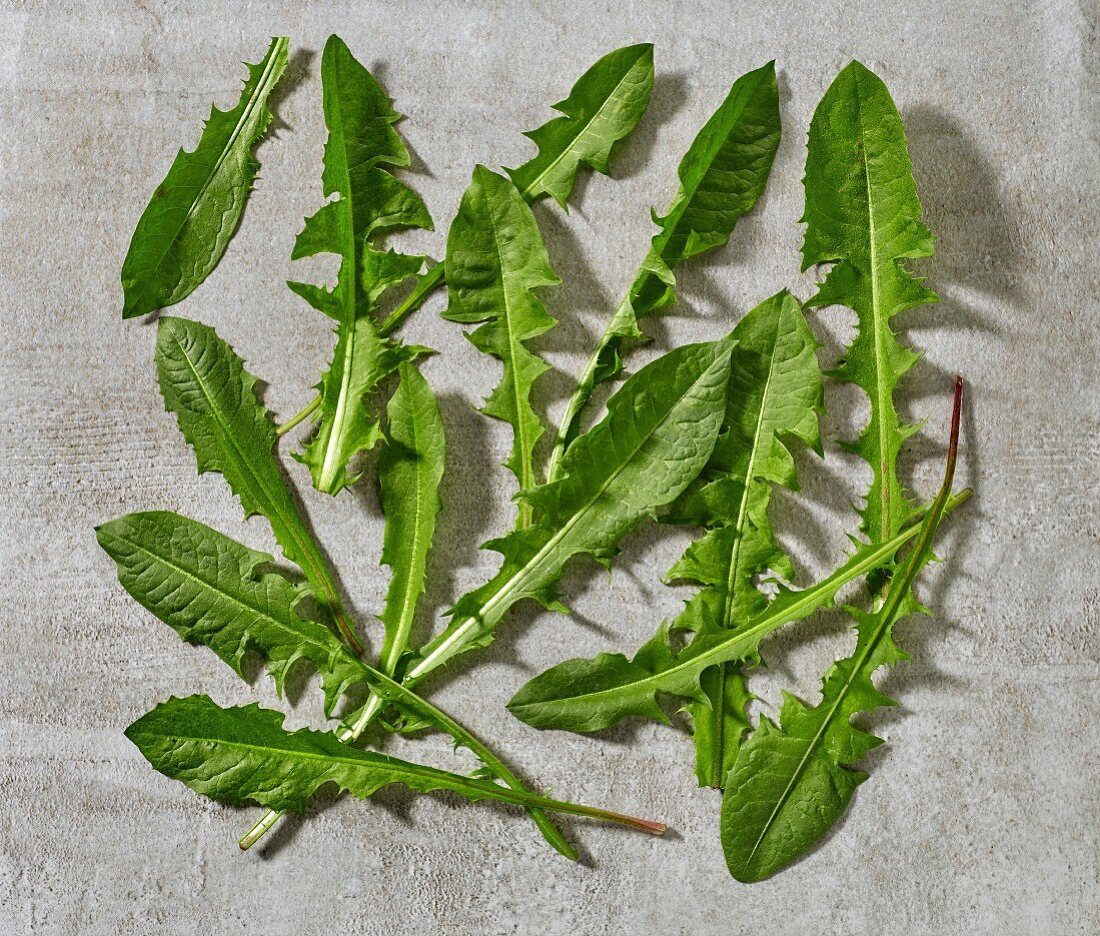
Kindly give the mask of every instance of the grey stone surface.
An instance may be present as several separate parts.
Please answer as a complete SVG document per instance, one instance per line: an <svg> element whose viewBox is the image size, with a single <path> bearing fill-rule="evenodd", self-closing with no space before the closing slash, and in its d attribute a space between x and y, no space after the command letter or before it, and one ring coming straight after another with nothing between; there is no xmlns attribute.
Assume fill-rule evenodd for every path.
<svg viewBox="0 0 1100 936"><path fill-rule="evenodd" d="M1097 163L1096 2L676 3L298 3L10 2L0 3L0 507L4 623L0 641L0 933L232 933L663 934L692 933L1098 933L1100 494L1096 233ZM668 201L680 152L738 74L775 56L781 69L785 134L767 196L727 249L682 271L682 303L652 328L658 348L723 334L750 304L787 284L805 297L813 281L798 275L804 136L813 107L837 69L856 56L887 80L907 124L920 192L939 248L919 269L944 300L907 316L905 338L927 354L900 392L905 412L929 419L906 464L913 488L929 496L939 475L951 373L969 379L963 476L978 495L952 522L921 592L937 616L907 623L901 635L914 660L883 679L902 705L869 720L889 742L868 759L872 773L838 832L806 859L768 883L741 887L726 875L717 834L718 798L694 785L689 741L676 729L637 723L597 738L535 733L506 715L502 705L528 676L563 657L635 648L686 594L658 584L685 534L649 527L630 538L613 579L580 562L565 582L573 617L520 610L496 644L432 686L432 693L547 789L668 821L676 832L662 840L579 822L566 823L586 859L573 865L549 852L520 813L390 790L368 803L328 799L247 855L234 842L258 813L213 805L150 770L120 731L165 696L205 690L224 703L273 698L265 681L246 686L207 652L187 646L125 597L91 527L132 508L176 508L265 549L273 545L259 520L245 524L219 476L202 477L155 390L152 323L121 323L118 267L146 198L181 142L191 147L212 98L225 106L272 33L292 36L294 80L276 105L282 129L262 147L263 177L224 263L178 311L214 325L269 382L266 403L284 416L306 402L332 345L328 323L285 289L293 236L320 199L319 49L336 30L395 96L416 160L410 179L430 206L440 233L411 240L436 254L474 162L516 166L532 149L518 131L540 124L580 71L607 49L644 38L657 42L658 76L651 111L619 157L615 177L588 180L571 215L538 208L563 285L545 298L562 323L541 345L559 370L543 386L553 411L645 247L649 204ZM442 398L452 456L428 619L495 565L476 544L508 527L506 434L469 409L493 384L497 370L436 315L439 297L408 326L408 335L442 350L424 369ZM773 518L805 581L838 558L866 472L831 441L864 418L859 395L830 387L827 460L800 457L803 493L778 496ZM309 490L303 468L286 462L356 610L368 624L384 592L378 506L369 485L332 501ZM852 641L843 615L833 613L773 639L755 686L770 711L785 685L813 699L820 671ZM843 310L814 315L827 364L852 325ZM465 769L436 737L392 749ZM318 717L312 685L292 693L294 724Z"/></svg>

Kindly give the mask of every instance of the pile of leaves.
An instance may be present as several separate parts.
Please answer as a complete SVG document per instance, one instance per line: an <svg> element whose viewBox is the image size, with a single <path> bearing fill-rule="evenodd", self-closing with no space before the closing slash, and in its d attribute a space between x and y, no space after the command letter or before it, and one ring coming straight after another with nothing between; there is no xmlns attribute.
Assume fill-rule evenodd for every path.
<svg viewBox="0 0 1100 936"><path fill-rule="evenodd" d="M522 686L507 708L530 726L591 733L632 715L667 722L671 702L689 711L699 784L722 789L721 836L730 872L742 882L765 878L807 852L841 816L865 775L853 766L879 739L850 723L854 715L891 703L872 683L873 672L906 657L891 636L898 619L921 609L912 590L940 522L969 492L951 493L962 390L957 381L946 477L927 507L904 491L896 472L899 452L917 427L903 424L894 405L895 388L919 356L895 337L893 318L935 297L899 261L931 255L933 238L922 222L901 120L882 80L854 61L830 85L811 122L806 161L803 266L828 270L815 295L802 304L786 290L763 300L718 341L676 347L622 381L590 430L594 389L622 377L625 355L645 339L641 321L675 302L677 266L725 243L765 189L782 130L774 62L739 77L680 161L676 191L601 339L592 351L551 439L532 399L547 364L533 348L556 323L541 298L557 283L531 203L548 197L565 210L581 171L610 173L613 156L646 112L655 76L651 44L613 50L580 77L550 122L528 133L538 153L515 169L474 168L439 262L386 247L394 231L434 228L426 206L398 175L410 162L391 99L335 35L321 58L325 143L320 206L296 238L292 258L332 253L340 259L334 287L290 281L290 290L333 322L336 342L312 401L281 426L264 407L242 359L213 329L192 320L159 315L155 357L160 390L202 472L221 473L248 516L265 517L287 566L192 519L161 510L128 514L96 529L126 591L185 640L208 647L244 678L248 654L261 654L279 692L300 660L319 672L327 730L285 730L282 713L254 705L225 708L204 695L168 699L130 725L125 734L157 770L216 800L269 809L240 842L245 849L328 782L363 799L390 782L520 805L558 853L577 856L550 813L582 815L661 833L659 823L546 797L523 782L484 742L426 699L420 684L457 656L486 646L525 598L565 613L557 588L570 559L583 554L610 565L624 536L645 521L686 524L699 532L667 578L698 586L680 614L630 657L615 652L561 663ZM417 366L432 350L400 340L400 325L444 284L447 320L464 326L473 346L501 362L500 380L480 409L511 428L515 528L486 545L502 555L496 575L455 602L442 629L421 643L417 608L425 589L447 451L437 398ZM229 112L213 109L194 152L180 151L139 221L123 266L124 318L149 315L186 298L217 265L240 222L259 167L252 150L273 122L267 102L288 66L288 39L276 37ZM767 514L774 485L795 488L799 446L822 454L823 377L804 310L832 306L855 310L859 331L829 378L856 384L870 400L870 419L858 439L840 443L867 461L873 472L850 553L822 580L798 588ZM385 519L382 561L390 570L377 657L367 658L363 637L301 512L277 450L280 437L307 424L296 458L322 494L338 495L372 465ZM750 721L747 677L768 634L831 605L839 591L865 581L854 653L830 666L815 707L787 693L777 720ZM368 726L391 732L442 732L481 761L474 776L412 763L363 747Z"/></svg>

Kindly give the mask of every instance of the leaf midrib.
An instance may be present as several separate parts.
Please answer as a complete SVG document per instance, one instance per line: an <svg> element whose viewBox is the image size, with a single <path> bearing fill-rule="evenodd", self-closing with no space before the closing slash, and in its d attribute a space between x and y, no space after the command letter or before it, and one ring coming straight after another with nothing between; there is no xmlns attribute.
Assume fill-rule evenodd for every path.
<svg viewBox="0 0 1100 936"><path fill-rule="evenodd" d="M880 475L880 537L890 536L893 532L891 501L890 467L888 457L890 431L885 416L891 415L890 394L885 382L886 365L883 330L889 327L880 314L880 292L876 217L867 155L866 126L863 117L863 106L858 75L853 80L858 124L860 128L860 145L858 152L864 183L868 215L868 243L869 249L871 318L873 325L873 338L876 396L871 401L878 432L878 471Z"/></svg>
<svg viewBox="0 0 1100 936"><path fill-rule="evenodd" d="M346 217L342 262L339 276L341 280L344 318L341 327L347 329L339 389L331 429L326 440L324 456L318 479L318 488L327 491L334 483L338 467L337 463L346 432L346 418L356 335L355 323L358 268L350 167L346 129L344 125L339 86L335 81L331 100L334 113L334 126L329 128L330 136L338 130L338 144L343 150L344 179L339 203L343 204ZM334 71L339 66L334 63Z"/></svg>
<svg viewBox="0 0 1100 936"><path fill-rule="evenodd" d="M735 577L739 567L739 557L744 540L744 529L748 506L753 488L756 459L761 447L761 433L775 371L775 358L783 316L782 307L777 315L775 332L768 361L767 376L760 403L753 439L753 444L745 474L745 480L736 525L737 536L732 546L727 574L727 583L723 601L722 627L728 629L732 627L732 612L734 601ZM718 691L710 709L710 715L715 742L712 746L711 780L721 784L721 770L724 763L725 728L725 688L728 675L726 664L718 664Z"/></svg>
<svg viewBox="0 0 1100 936"><path fill-rule="evenodd" d="M172 742L178 745L189 743L249 752L265 758L284 758L318 761L330 768L341 765L354 769L379 771L393 778L375 787L368 796L387 783L402 782L401 776L420 778L436 784L439 789L467 790L480 792L484 797L527 807L558 808L572 805L499 785L409 762L394 763L395 759L383 754L356 750L356 756L304 751L292 748L268 746L217 737L208 737L145 730L128 735ZM289 738L297 733L288 733Z"/></svg>

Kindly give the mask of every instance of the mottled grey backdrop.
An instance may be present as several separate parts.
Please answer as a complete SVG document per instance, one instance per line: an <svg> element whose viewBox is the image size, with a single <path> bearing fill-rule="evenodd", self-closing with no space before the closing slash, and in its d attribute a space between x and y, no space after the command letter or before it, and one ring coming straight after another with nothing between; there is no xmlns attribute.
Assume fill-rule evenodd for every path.
<svg viewBox="0 0 1100 936"><path fill-rule="evenodd" d="M17 934L214 933L678 934L683 933L1097 933L1100 715L1098 441L1096 2L720 3L304 3L0 2L0 286L3 295L0 445L4 622L0 634L0 932ZM276 101L280 132L261 147L262 176L240 231L215 275L177 310L216 326L266 381L266 404L284 417L306 403L333 344L328 322L285 289L293 236L321 200L319 49L336 30L395 97L415 159L409 179L428 202L440 233L409 240L437 255L474 162L515 166L533 151L519 131L541 124L578 74L606 50L634 41L657 42L657 77L651 109L607 178L584 181L569 217L544 204L537 209L562 286L544 296L561 325L540 344L557 369L542 385L552 413L646 246L649 206L671 198L679 155L737 75L775 56L780 67L785 133L767 194L724 251L682 268L681 303L652 328L659 348L723 334L752 303L785 285L806 297L813 281L798 274L804 135L814 106L836 71L856 56L887 80L910 132L913 165L938 254L918 267L944 300L907 316L905 338L927 354L901 390L903 411L929 420L905 464L910 485L928 497L939 475L952 373L969 379L962 477L978 490L940 543L949 565L932 570L920 589L937 616L906 623L900 636L914 658L883 681L902 706L870 720L889 742L867 759L873 774L839 829L815 853L768 883L743 887L727 877L718 840L718 797L694 786L690 742L674 728L632 723L599 738L536 733L508 716L502 705L529 676L563 657L635 648L687 594L658 584L686 535L649 526L629 539L613 578L580 561L565 581L572 617L519 609L491 650L469 657L431 687L433 697L497 744L530 778L562 795L663 819L676 831L662 840L583 822L566 823L586 858L574 865L554 855L515 810L388 790L369 803L329 799L246 855L234 843L258 812L220 807L153 772L120 732L165 696L205 690L225 704L273 698L263 679L250 689L208 652L187 647L122 593L92 525L134 508L175 508L267 550L273 543L261 521L247 524L219 476L196 477L193 456L162 408L152 371L153 322L120 322L119 267L136 220L179 144L192 145L212 99L227 107L273 33L292 37L292 75ZM424 368L442 401L451 452L427 622L495 566L476 544L508 528L507 434L472 411L499 371L438 317L439 297L408 325L407 336L442 350ZM867 470L831 442L865 417L860 395L830 387L826 461L800 456L803 493L777 495L773 516L803 582L838 559ZM308 489L305 470L286 462L354 607L371 632L387 579L379 569L380 515L370 483L333 501ZM766 646L770 669L753 682L769 711L785 686L814 699L819 672L852 642L844 616L835 613L798 626ZM849 315L835 309L813 315L827 365L851 331ZM416 757L466 768L438 737L415 742ZM310 685L295 689L291 722L317 718L316 694Z"/></svg>

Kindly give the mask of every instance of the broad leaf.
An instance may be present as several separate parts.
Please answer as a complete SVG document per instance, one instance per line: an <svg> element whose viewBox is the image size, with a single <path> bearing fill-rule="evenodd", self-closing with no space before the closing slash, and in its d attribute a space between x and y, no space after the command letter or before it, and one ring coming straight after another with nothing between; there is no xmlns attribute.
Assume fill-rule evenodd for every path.
<svg viewBox="0 0 1100 936"><path fill-rule="evenodd" d="M138 719L125 732L156 770L215 800L232 804L255 803L277 810L303 811L316 790L330 782L362 799L391 783L400 783L419 793L449 789L473 801L487 799L618 822L659 834L666 828L662 825L594 808L567 803L504 787L483 779L456 774L343 744L332 734L304 728L292 733L282 728L284 714L252 705L222 709L207 696L196 695L181 699L173 697Z"/></svg>
<svg viewBox="0 0 1100 936"><path fill-rule="evenodd" d="M138 222L122 267L121 277L124 294L123 319L134 318L177 303L198 287L218 264L238 226L260 165L251 152L269 127L272 117L266 102L287 66L288 38L274 38L264 59L259 64L247 66L250 73L236 107L224 112L213 106L196 149L191 154L181 149Z"/></svg>
<svg viewBox="0 0 1100 936"><path fill-rule="evenodd" d="M526 133L538 146L538 155L518 168L506 170L525 201L530 202L548 194L565 210L581 165L605 174L610 174L610 158L617 143L631 133L648 106L654 78L653 44L643 43L618 49L602 57L576 82L567 98L552 106L564 115Z"/></svg>
<svg viewBox="0 0 1100 936"><path fill-rule="evenodd" d="M903 567L890 579L882 605L872 613L849 608L857 623L857 643L853 655L834 664L823 678L821 702L811 708L789 693L785 693L778 728L764 716L752 737L742 747L727 779L721 824L723 846L730 873L741 882L759 881L788 865L816 843L843 814L857 786L869 775L850 766L883 741L851 723L853 715L895 703L875 688L871 678L878 669L909 658L891 637L896 622L914 612L928 613L911 592L919 571L932 559L931 542L948 506L958 441L960 382L957 386L954 419L946 474L941 490L920 527L920 533Z"/></svg>
<svg viewBox="0 0 1100 936"><path fill-rule="evenodd" d="M531 405L531 386L550 366L529 350L525 343L543 334L556 324L535 296L533 290L557 283L534 217L512 182L478 165L448 235L446 264L449 305L443 317L455 322L481 325L467 336L478 349L499 359L504 366L502 379L486 401L481 411L512 425L514 445L506 465L518 479L521 493L537 486L533 458L534 448L545 427ZM518 525L522 528L532 522L531 504L520 502Z"/></svg>
<svg viewBox="0 0 1100 936"><path fill-rule="evenodd" d="M740 322L732 334L738 343L734 351L724 428L710 460L697 483L673 505L670 519L704 526L706 532L690 546L668 576L702 585L671 629L698 633L733 628L763 612L768 602L754 580L770 570L790 579L792 564L775 539L767 513L773 483L796 489L797 481L790 443L796 439L820 452L818 414L822 407L822 382L815 354L817 343L809 331L797 301L785 290L759 305ZM744 706L751 699L736 664L723 664L705 672L701 680L704 699L691 705L699 784L720 788L748 724Z"/></svg>
<svg viewBox="0 0 1100 936"><path fill-rule="evenodd" d="M304 593L280 575L263 569L274 564L273 556L247 547L202 524L170 512L154 511L128 514L96 529L98 543L116 561L120 581L130 595L188 642L207 646L243 677L242 665L249 650L263 655L280 695L289 669L300 659L310 662L322 676L326 716L330 716L342 695L352 684L363 681L363 664L322 624L301 616L296 609Z"/></svg>
<svg viewBox="0 0 1100 936"><path fill-rule="evenodd" d="M522 599L531 598L552 609L561 609L554 590L569 558L585 552L607 561L613 554L620 539L659 508L673 500L695 478L711 454L723 418L732 344L729 340L681 347L661 357L632 377L609 402L607 417L580 439L569 454L563 479L522 494L539 517L534 524L487 545L504 555L502 567L492 580L458 600L447 628L423 650L408 670L408 679L417 680L461 652L490 644L494 631L509 609Z"/></svg>
<svg viewBox="0 0 1100 936"><path fill-rule="evenodd" d="M839 74L819 104L810 126L805 179L803 270L818 264L834 264L808 306L846 305L858 316L858 333L833 376L859 386L870 398L870 420L855 443L845 446L865 459L872 469L872 483L862 512L862 528L872 542L890 538L908 521L914 511L899 482L895 465L901 445L918 427L901 423L892 398L898 382L919 356L899 343L890 324L896 315L916 305L938 300L898 263L901 259L931 256L934 239L923 223L901 120L884 82L855 61Z"/></svg>
<svg viewBox="0 0 1100 936"><path fill-rule="evenodd" d="M156 357L159 382L167 410L176 414L181 431L195 451L199 474L209 471L221 473L240 500L247 517L258 513L266 517L285 556L302 569L323 604L334 614L344 636L353 648L361 649L318 548L305 525L273 453L276 440L275 425L255 394L256 378L245 370L241 358L206 325L165 315L158 324Z"/></svg>
<svg viewBox="0 0 1100 936"><path fill-rule="evenodd" d="M243 677L242 662L249 651L258 652L266 661L280 695L288 672L297 661L309 661L320 674L325 697L325 715L329 717L343 694L354 684L364 683L381 698L398 706L404 713L449 734L456 743L469 748L483 763L486 774L520 790L523 784L484 744L449 716L354 656L326 627L299 614L298 605L303 593L281 576L261 569L274 563L272 556L252 550L193 520L169 512L148 512L127 515L97 528L98 542L117 563L120 580L130 595L189 642L207 646ZM532 813L551 845L570 858L577 855L540 809Z"/></svg>
<svg viewBox="0 0 1100 936"><path fill-rule="evenodd" d="M407 166L411 158L393 126L400 117L378 82L353 57L341 39L331 35L323 52L321 68L325 119L329 134L324 149L323 185L325 197L338 196L309 217L295 244L293 259L329 252L341 257L337 283L332 290L308 284L288 283L293 290L337 323L337 340L333 361L320 382L321 407L318 427L300 458L309 466L315 488L334 495L357 478L347 471L351 457L373 447L382 438L371 399L399 366L428 350L384 339L375 316L379 299L388 289L419 273L425 258L376 249L372 243L383 234L401 228L432 229L432 222L421 200L386 168Z"/></svg>
<svg viewBox="0 0 1100 936"><path fill-rule="evenodd" d="M727 243L737 221L751 210L765 187L779 142L781 129L774 62L739 77L725 100L696 137L679 166L680 189L664 216L652 216L659 228L626 296L617 308L572 397L558 431L549 479L560 476L562 454L580 430L580 415L595 386L615 377L622 369L620 349L625 338L643 338L637 320L668 305L675 299L673 270L681 261Z"/></svg>
<svg viewBox="0 0 1100 936"><path fill-rule="evenodd" d="M602 653L591 659L566 660L525 684L507 705L514 715L533 727L589 732L609 727L625 717L638 716L666 723L668 719L658 702L658 693L705 702L700 680L704 672L717 664L741 662L758 656L760 642L774 631L830 605L841 588L893 560L899 548L919 533L920 527L914 524L883 545L858 545L852 558L826 578L805 590L793 591L781 585L778 596L756 617L732 629L714 629L699 633L678 653L671 644L669 627L665 626L629 660L622 654ZM970 493L962 491L951 503L958 504Z"/></svg>
<svg viewBox="0 0 1100 936"><path fill-rule="evenodd" d="M424 590L427 561L441 504L438 489L444 471L445 455L444 427L437 402L427 382L413 365L406 363L400 366L400 382L388 405L387 433L379 459L378 470L381 504L386 519L381 560L392 569L392 575L381 619L386 628L379 666L387 674L394 675L400 657L408 648L417 605Z"/></svg>

